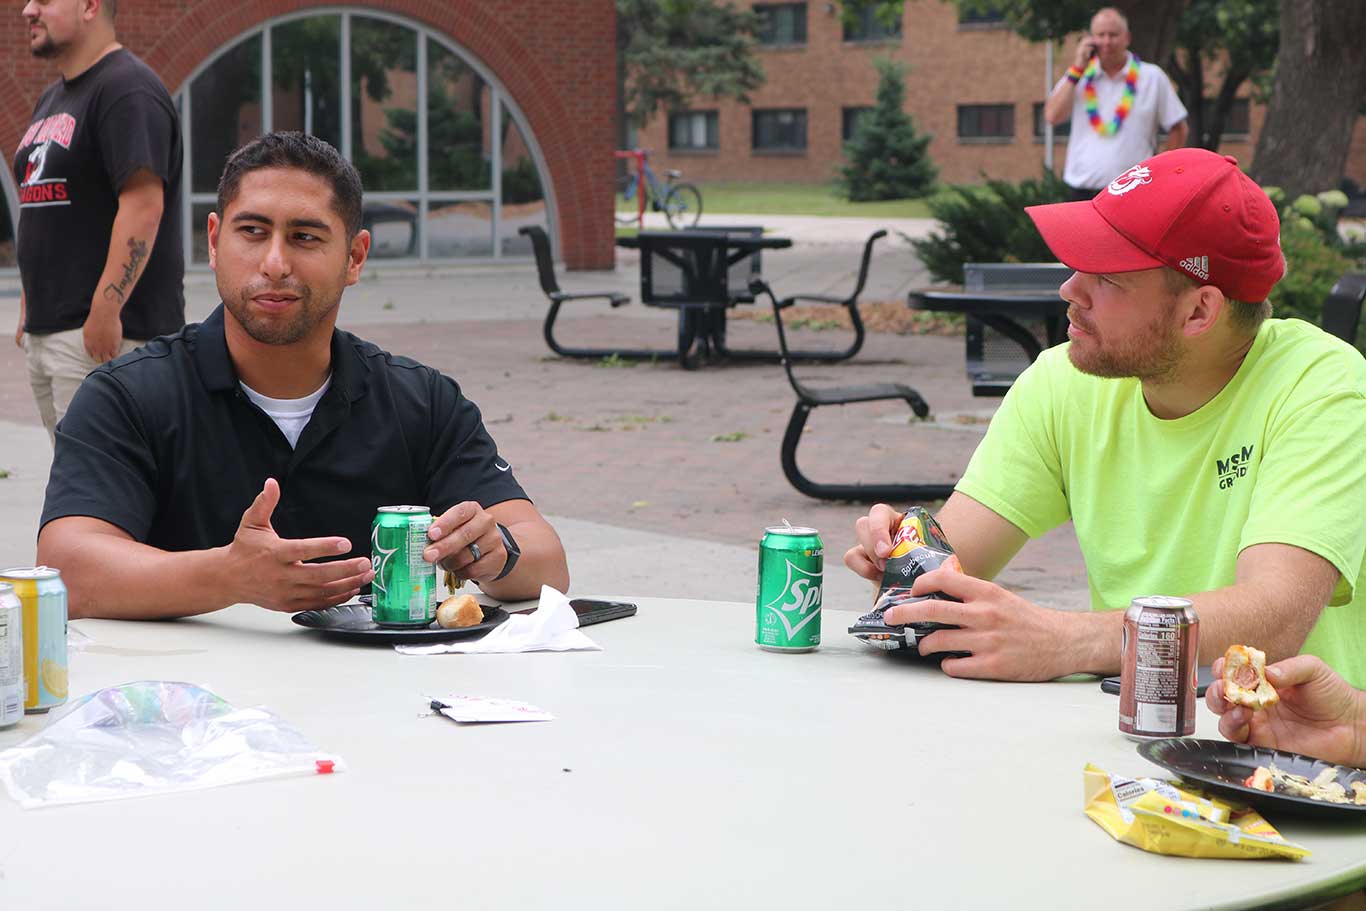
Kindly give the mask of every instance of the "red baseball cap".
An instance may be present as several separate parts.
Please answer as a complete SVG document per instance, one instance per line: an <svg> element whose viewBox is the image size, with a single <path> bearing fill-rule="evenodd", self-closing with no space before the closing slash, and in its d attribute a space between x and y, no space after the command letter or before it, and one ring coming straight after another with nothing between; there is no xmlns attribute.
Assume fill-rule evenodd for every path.
<svg viewBox="0 0 1366 911"><path fill-rule="evenodd" d="M1261 303L1284 274L1285 264L1280 246L1278 213L1263 190L1237 168L1237 159L1201 149L1185 148L1158 154L1125 171L1091 200L1029 207L1025 209L1051 250L1063 263L1077 271L1093 274L1132 272L1167 266L1221 290L1230 299Z"/></svg>

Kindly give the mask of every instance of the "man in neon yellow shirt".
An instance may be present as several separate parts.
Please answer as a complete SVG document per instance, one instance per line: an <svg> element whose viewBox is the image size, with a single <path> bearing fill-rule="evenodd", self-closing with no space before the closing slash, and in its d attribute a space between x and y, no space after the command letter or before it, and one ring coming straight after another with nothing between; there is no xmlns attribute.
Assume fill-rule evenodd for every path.
<svg viewBox="0 0 1366 911"><path fill-rule="evenodd" d="M1197 148L1158 154L1127 171L1090 201L1033 207L1028 212L1055 255L1076 271L1059 292L1069 302L1070 342L1045 352L1012 386L954 493L937 515L968 576L936 571L917 579L914 594L942 591L964 603L934 600L889 609L887 623L932 621L962 627L933 633L920 641L920 652L970 651L941 665L952 676L1043 681L1075 672L1113 673L1119 670L1122 610L1135 595L1164 594L1191 597L1200 618L1201 663L1209 664L1235 642L1259 647L1273 662L1304 651L1319 656L1357 687L1366 687L1366 362L1356 350L1303 321L1267 319L1266 296L1284 273L1277 214L1264 193L1227 158ZM1072 614L1033 604L990 582L1025 542L1072 519L1088 570L1093 612ZM858 544L844 556L847 566L869 579L879 580L899 513L880 504L857 522Z"/></svg>

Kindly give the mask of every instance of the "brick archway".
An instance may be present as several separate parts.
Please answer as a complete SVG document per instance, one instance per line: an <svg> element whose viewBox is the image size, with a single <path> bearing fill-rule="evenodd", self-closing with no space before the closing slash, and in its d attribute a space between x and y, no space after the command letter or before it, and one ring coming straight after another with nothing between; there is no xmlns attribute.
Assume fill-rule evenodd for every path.
<svg viewBox="0 0 1366 911"><path fill-rule="evenodd" d="M357 11L376 10L403 16L441 32L482 61L501 82L525 116L541 149L557 199L562 258L570 268L610 268L613 262L612 181L613 120L615 108L615 6L612 0L500 0L496 5L477 0L386 0L351 6ZM119 38L149 64L174 93L204 59L237 36L275 16L304 10L337 11L340 6L315 0L259 0L253 3L222 3L218 0L182 0L172 4L124 4L118 15ZM49 72L23 82L0 110L0 136L12 152L40 91L53 74ZM4 97L4 80L9 74L0 73L0 97Z"/></svg>

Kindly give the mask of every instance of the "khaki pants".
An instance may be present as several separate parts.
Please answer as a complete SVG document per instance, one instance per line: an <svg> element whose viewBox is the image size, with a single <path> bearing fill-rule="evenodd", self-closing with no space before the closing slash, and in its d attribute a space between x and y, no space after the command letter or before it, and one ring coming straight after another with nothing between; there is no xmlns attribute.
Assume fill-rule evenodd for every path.
<svg viewBox="0 0 1366 911"><path fill-rule="evenodd" d="M82 329L78 329L42 335L25 333L23 341L30 382L42 421L51 441L55 442L55 427L65 414L77 389L86 376L98 365L84 349ZM118 353L124 354L141 346L146 342L124 339Z"/></svg>

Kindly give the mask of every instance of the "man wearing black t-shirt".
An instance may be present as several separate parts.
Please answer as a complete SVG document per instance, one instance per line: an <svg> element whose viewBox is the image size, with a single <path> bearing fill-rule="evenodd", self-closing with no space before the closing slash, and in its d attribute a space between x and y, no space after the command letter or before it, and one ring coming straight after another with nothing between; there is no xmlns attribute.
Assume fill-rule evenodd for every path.
<svg viewBox="0 0 1366 911"><path fill-rule="evenodd" d="M23 288L16 342L24 348L34 395L50 438L81 381L94 367L158 335L174 332L184 324L181 188L182 150L177 112L168 93L154 72L114 40L114 0L30 0L24 9L32 55L54 60L62 76L41 95L13 162L20 203L17 254Z"/></svg>
<svg viewBox="0 0 1366 911"><path fill-rule="evenodd" d="M564 552L556 533L530 502L483 425L478 409L447 376L334 328L342 292L359 279L371 242L361 225L361 183L355 168L325 141L298 133L274 133L253 141L229 157L208 224L209 251L223 305L206 319L96 369L80 387L60 428L40 527L38 560L63 570L72 617L147 618L195 615L244 601L282 612L315 609L347 601L371 581L370 523L380 505L429 505L435 518L423 556L504 600L533 599L545 584L566 591L569 579Z"/></svg>

